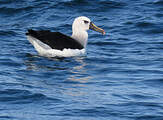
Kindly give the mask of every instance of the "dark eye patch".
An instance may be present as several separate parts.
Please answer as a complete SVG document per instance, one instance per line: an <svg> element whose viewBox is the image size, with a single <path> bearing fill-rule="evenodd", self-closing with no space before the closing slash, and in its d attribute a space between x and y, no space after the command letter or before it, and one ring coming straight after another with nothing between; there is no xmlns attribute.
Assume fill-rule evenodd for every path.
<svg viewBox="0 0 163 120"><path fill-rule="evenodd" d="M86 20L85 21L84 19L84 23L87 24L90 22Z"/></svg>

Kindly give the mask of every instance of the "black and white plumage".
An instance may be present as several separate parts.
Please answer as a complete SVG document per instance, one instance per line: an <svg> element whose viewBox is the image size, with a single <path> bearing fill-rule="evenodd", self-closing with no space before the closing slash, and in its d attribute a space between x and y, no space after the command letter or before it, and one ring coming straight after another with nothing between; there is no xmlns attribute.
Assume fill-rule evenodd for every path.
<svg viewBox="0 0 163 120"><path fill-rule="evenodd" d="M25 35L33 36L34 38L38 38L37 39L51 47L53 49L61 50L66 49L82 49L84 48L79 42L72 38L59 32L51 32L48 30L49 31L45 30L41 31L28 30L28 33Z"/></svg>
<svg viewBox="0 0 163 120"><path fill-rule="evenodd" d="M87 30L92 29L96 31L100 32L103 34L105 34L104 30L100 28L99 28L92 23L89 18L82 16L75 19L72 26L72 36L70 37L59 32L52 32L48 30L44 30L36 31L31 29L26 33L27 37L27 38L30 42L35 48L37 52L41 55L49 57L56 57L56 56L60 57L64 57L77 56L85 54L85 50L87 43L88 35Z"/></svg>

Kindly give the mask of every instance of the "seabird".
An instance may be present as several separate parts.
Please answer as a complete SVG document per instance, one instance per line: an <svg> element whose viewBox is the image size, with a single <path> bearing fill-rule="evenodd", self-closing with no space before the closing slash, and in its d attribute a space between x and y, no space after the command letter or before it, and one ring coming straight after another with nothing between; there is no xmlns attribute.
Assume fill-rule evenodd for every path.
<svg viewBox="0 0 163 120"><path fill-rule="evenodd" d="M84 16L80 16L75 19L72 26L72 35L71 37L63 34L59 32L52 32L48 30L44 30L36 31L31 29L30 28L26 34L29 41L34 47L39 54L43 56L50 57L64 57L79 56L85 54L88 37L88 35L87 30L91 29L98 32L102 33L104 36L105 32L105 31L94 24L92 23L90 19Z"/></svg>

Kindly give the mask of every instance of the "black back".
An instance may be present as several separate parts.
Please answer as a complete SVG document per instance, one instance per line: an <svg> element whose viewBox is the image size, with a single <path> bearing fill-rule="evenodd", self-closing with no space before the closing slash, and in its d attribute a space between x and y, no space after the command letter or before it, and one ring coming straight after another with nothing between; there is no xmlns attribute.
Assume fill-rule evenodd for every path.
<svg viewBox="0 0 163 120"><path fill-rule="evenodd" d="M77 49L83 49L84 47L78 42L74 39L70 37L59 32L52 32L48 30L39 30L41 31L28 30L28 34L27 32L26 35L29 35L33 37L38 39L49 46L53 49L63 50L64 48Z"/></svg>

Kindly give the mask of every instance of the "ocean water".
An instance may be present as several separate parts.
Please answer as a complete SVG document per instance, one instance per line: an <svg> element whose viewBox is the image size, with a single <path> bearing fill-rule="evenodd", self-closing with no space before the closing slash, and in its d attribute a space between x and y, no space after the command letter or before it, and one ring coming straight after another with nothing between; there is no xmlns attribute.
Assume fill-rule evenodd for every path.
<svg viewBox="0 0 163 120"><path fill-rule="evenodd" d="M0 120L163 120L163 32L163 0L0 0ZM74 18L83 15L88 17L98 26L107 31L105 36L93 31L89 31L89 38L87 48L87 55L83 57L59 58L48 58L39 56L31 44L27 40L25 34L28 28L37 29L48 29L54 31L58 31L71 36L71 25Z"/></svg>

